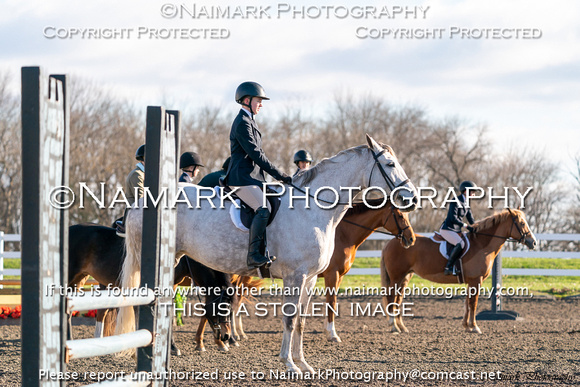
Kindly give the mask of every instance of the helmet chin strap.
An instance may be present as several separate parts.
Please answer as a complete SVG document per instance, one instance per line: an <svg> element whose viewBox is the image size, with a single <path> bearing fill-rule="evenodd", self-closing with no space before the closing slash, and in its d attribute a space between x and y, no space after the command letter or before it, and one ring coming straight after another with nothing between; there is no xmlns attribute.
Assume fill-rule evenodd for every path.
<svg viewBox="0 0 580 387"><path fill-rule="evenodd" d="M248 105L242 103L242 106L244 106L248 108L252 116L251 118L254 119L255 112L253 110L251 106L252 102L253 96L249 96L250 100Z"/></svg>

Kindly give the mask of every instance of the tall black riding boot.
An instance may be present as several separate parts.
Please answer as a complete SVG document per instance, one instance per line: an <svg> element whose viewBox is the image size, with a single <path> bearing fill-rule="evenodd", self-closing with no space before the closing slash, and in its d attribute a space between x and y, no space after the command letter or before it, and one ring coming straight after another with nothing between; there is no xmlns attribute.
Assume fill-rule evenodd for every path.
<svg viewBox="0 0 580 387"><path fill-rule="evenodd" d="M269 210L266 208L261 208L256 212L249 230L249 246L247 258L247 264L248 268L253 269L271 263L270 259L262 254L261 249L263 245L265 238L266 227L270 214Z"/></svg>
<svg viewBox="0 0 580 387"><path fill-rule="evenodd" d="M460 243L456 244L450 252L450 256L447 264L444 271L444 274L447 275L453 274L453 267L455 263L461 254L462 248Z"/></svg>

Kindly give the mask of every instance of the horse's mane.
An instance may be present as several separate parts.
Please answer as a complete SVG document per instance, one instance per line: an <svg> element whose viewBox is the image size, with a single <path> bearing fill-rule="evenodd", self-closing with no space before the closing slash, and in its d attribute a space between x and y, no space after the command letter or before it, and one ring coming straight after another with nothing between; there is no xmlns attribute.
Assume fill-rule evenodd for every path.
<svg viewBox="0 0 580 387"><path fill-rule="evenodd" d="M373 209L369 207L363 202L359 203L353 203L353 207L349 208L344 216L347 217L353 215L365 213ZM383 203L384 198L379 198L377 199L367 199L367 203L371 206L375 207ZM390 201L387 199L384 205L380 208L382 209L390 205Z"/></svg>
<svg viewBox="0 0 580 387"><path fill-rule="evenodd" d="M487 230L498 225L502 222L511 217L512 213L523 217L523 212L519 210L515 209L504 209L503 211L489 216L479 221L472 225L476 232Z"/></svg>
<svg viewBox="0 0 580 387"><path fill-rule="evenodd" d="M330 165L338 162L342 160L342 158L346 156L361 155L363 151L369 149L369 145L361 145L352 147L342 151L331 157L322 159L318 164L306 170L300 172L296 175L295 180L296 183L303 187L310 183L318 174L327 169ZM382 143L378 143L394 156L396 156L392 148L388 145Z"/></svg>

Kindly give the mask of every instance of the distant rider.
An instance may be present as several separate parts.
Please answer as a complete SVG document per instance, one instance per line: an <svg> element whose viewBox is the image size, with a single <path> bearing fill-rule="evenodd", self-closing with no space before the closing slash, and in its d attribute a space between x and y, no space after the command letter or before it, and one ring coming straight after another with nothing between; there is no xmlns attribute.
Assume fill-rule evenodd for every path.
<svg viewBox="0 0 580 387"><path fill-rule="evenodd" d="M195 152L184 152L180 157L179 168L182 170L182 174L179 178L179 182L188 183L193 183L193 179L199 174L200 168L205 166L202 163L201 157Z"/></svg>
<svg viewBox="0 0 580 387"><path fill-rule="evenodd" d="M470 224L474 224L474 218L471 209L466 207L466 193L470 187L472 189L468 191L471 197L476 193L472 190L477 186L471 181L463 181L460 185L459 190L461 194L458 198L460 203L452 202L449 207L446 219L442 224L439 233L449 244L453 246L449 255L449 259L444 271L445 275L454 274L453 267L465 245L465 243L460 235L462 227L466 227L471 231L471 227L462 221L465 216Z"/></svg>
<svg viewBox="0 0 580 387"><path fill-rule="evenodd" d="M293 176L293 177L297 175L300 171L309 169L311 165L313 160L311 155L308 151L304 150L298 150L294 155L294 162L298 169L296 171Z"/></svg>

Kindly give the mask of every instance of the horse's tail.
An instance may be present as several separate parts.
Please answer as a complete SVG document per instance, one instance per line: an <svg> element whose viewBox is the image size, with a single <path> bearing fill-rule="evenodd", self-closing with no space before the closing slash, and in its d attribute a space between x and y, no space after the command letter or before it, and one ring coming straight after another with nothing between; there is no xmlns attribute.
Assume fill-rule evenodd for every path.
<svg viewBox="0 0 580 387"><path fill-rule="evenodd" d="M127 228L125 243L126 253L118 282L121 288L127 289L134 288L138 288L140 284L141 270L141 234L139 225L136 224L135 214L133 217L129 216L127 220L133 220L130 222L126 220ZM116 326L116 334L121 334L135 331L135 315L133 306L119 308ZM127 355L132 354L132 350L120 353L122 355ZM136 211L129 211L128 214L129 215Z"/></svg>
<svg viewBox="0 0 580 387"><path fill-rule="evenodd" d="M386 294L389 292L390 280L390 278L387 271L385 261L385 249L383 249L382 255L380 261L380 269L381 281L381 285L384 289L383 294ZM385 308L387 307L388 303L387 296L383 295L383 303Z"/></svg>

